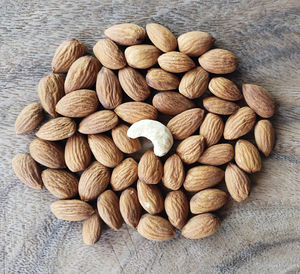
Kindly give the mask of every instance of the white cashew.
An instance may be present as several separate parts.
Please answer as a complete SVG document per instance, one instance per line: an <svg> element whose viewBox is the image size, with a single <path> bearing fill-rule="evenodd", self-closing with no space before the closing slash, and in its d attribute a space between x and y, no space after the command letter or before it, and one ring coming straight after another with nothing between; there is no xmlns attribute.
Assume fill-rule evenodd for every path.
<svg viewBox="0 0 300 274"><path fill-rule="evenodd" d="M141 120L131 125L127 132L127 136L134 139L140 137L144 137L148 139L153 143L154 149L154 154L161 157L168 153L171 148L173 144L173 138L172 134L168 128L160 122L153 120L145 119L147 120Z"/></svg>

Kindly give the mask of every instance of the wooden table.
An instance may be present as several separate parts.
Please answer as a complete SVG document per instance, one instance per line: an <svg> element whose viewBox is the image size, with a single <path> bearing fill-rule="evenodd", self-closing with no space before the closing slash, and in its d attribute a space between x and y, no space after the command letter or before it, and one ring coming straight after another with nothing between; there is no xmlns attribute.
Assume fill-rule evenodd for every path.
<svg viewBox="0 0 300 274"><path fill-rule="evenodd" d="M1 137L0 142L0 215L1 251L0 268L2 273L210 273L300 273L300 124L299 120L300 114L300 39L299 0L280 1L276 0L226 1L158 1L110 1L106 0L58 1L2 0L0 4L0 104L1 113L0 122ZM222 219L222 225L219 231L209 238L194 241L185 239L178 234L174 239L161 243L145 240L136 231L124 225L117 233L105 228L100 241L93 247L84 245L81 238L81 223L74 223L58 220L50 212L49 205L56 199L45 190L37 191L30 189L17 180L11 168L11 159L15 154L28 151L28 146L34 135L16 137L13 133L13 125L19 111L30 102L38 100L37 83L43 75L50 72L53 53L58 45L67 38L76 37L88 45L90 54L93 46L102 35L105 28L119 22L133 22L143 26L152 20L167 26L177 35L193 29L210 32L216 39L216 46L234 51L239 60L238 70L229 77L238 83L255 83L263 86L270 91L277 103L277 113L273 120L277 135L277 143L274 151L268 159L263 159L263 171L252 176L253 186L251 196L244 202L239 204L231 201L219 214Z"/></svg>

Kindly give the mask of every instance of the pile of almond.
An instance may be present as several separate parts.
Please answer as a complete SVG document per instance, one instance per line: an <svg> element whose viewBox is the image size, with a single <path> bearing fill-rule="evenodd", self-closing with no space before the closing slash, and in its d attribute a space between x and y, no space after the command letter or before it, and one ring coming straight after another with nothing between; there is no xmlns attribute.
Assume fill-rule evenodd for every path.
<svg viewBox="0 0 300 274"><path fill-rule="evenodd" d="M274 115L275 104L269 93L262 87L251 84L244 84L241 91L232 81L220 75L231 73L237 68L237 59L233 53L224 49L212 49L215 40L210 34L198 31L185 33L176 38L168 28L152 22L144 28L134 24L121 24L110 27L104 32L108 38L100 39L93 48L95 57L86 55L86 47L81 41L74 39L63 42L56 50L52 63L53 72L42 78L37 86L41 103L31 103L22 110L15 123L15 134L26 134L39 127L29 148L30 154L20 154L14 157L12 165L17 176L22 182L35 189L41 189L44 185L58 200L51 204L50 209L57 218L69 221L83 221L83 239L86 244L94 244L100 237L103 222L113 229L118 231L124 222L138 231L146 239L161 241L173 238L178 228L184 237L192 239L203 238L216 232L220 225L220 220L214 212L222 207L230 196L239 203L247 198L250 191L250 181L247 174L261 171L261 158L259 150L266 156L270 154L275 142L275 132L268 118ZM169 144L175 144L165 157L160 158L151 150L146 151L138 161L134 153L141 149L141 140L128 137L127 132L130 125L143 120L168 121L165 126L157 122L158 128L143 126L154 145L164 145L165 135L169 134ZM229 194L215 186L225 180ZM44 110L53 118L38 127L44 119Z"/></svg>

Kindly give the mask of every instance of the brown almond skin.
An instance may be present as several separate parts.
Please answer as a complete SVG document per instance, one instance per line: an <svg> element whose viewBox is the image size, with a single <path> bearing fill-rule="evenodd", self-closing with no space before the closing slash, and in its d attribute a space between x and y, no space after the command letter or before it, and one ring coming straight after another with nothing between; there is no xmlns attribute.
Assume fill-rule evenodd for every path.
<svg viewBox="0 0 300 274"><path fill-rule="evenodd" d="M179 78L175 75L164 70L159 68L152 68L150 69L149 69L146 75L146 81L148 85L154 89L162 91L167 90L173 90L178 88L180 83Z"/></svg>
<svg viewBox="0 0 300 274"><path fill-rule="evenodd" d="M235 161L240 168L249 173L253 173L257 172L261 170L261 158L259 153L256 147L250 142L246 140L240 139L236 142L235 149Z"/></svg>
<svg viewBox="0 0 300 274"><path fill-rule="evenodd" d="M189 206L187 198L183 191L179 190L175 191L173 191L168 193L165 199L164 204L166 213L170 222L174 227L181 230L186 223L188 217L189 211Z"/></svg>
<svg viewBox="0 0 300 274"><path fill-rule="evenodd" d="M221 182L224 177L224 172L222 169L212 166L197 166L188 170L186 176L185 181L183 185L186 190L192 192L199 191L206 188L212 187Z"/></svg>
<svg viewBox="0 0 300 274"><path fill-rule="evenodd" d="M83 56L76 60L71 66L66 77L64 85L65 91L66 94L71 92L75 90L83 89L87 89L94 85L96 81L97 75L101 67L101 65L97 59L91 56Z"/></svg>
<svg viewBox="0 0 300 274"><path fill-rule="evenodd" d="M207 71L211 73L218 74L227 74L232 72L236 70L237 64L237 59L235 55L231 52L227 50L221 49L212 49L200 56L198 60L201 67L202 67Z"/></svg>
<svg viewBox="0 0 300 274"><path fill-rule="evenodd" d="M266 120L260 120L256 125L254 129L254 134L256 143L259 150L267 157L269 156L275 144L275 131L270 121Z"/></svg>
<svg viewBox="0 0 300 274"><path fill-rule="evenodd" d="M198 66L198 67L195 68L185 73L180 82L179 88L179 92L186 97L190 99L194 99L199 97L203 95L203 94L207 89L209 81L209 73L207 72L202 68Z"/></svg>
<svg viewBox="0 0 300 274"><path fill-rule="evenodd" d="M232 160L234 156L234 150L232 145L230 144L217 144L207 148L202 154L199 159L199 163L206 165L211 165L215 166L222 165Z"/></svg>
<svg viewBox="0 0 300 274"><path fill-rule="evenodd" d="M118 165L123 159L123 154L116 146L111 138L105 135L101 134L96 134L98 135L89 135L88 138L88 142L92 152L97 161L98 161L105 166L108 167L112 168Z"/></svg>
<svg viewBox="0 0 300 274"><path fill-rule="evenodd" d="M125 23L121 24L118 24L113 26L109 28L104 31L105 35L109 37L110 39L119 44L125 46L130 46L139 44L143 42L146 36L146 32L145 29L135 24L129 23Z"/></svg>
<svg viewBox="0 0 300 274"><path fill-rule="evenodd" d="M132 124L141 120L147 119L156 120L158 115L156 108L149 104L142 102L128 102L120 105L115 109L115 113L123 120L128 123Z"/></svg>
<svg viewBox="0 0 300 274"><path fill-rule="evenodd" d="M233 199L238 202L240 202L246 199L249 195L251 186L249 177L236 165L232 163L229 163L226 168L225 173L225 181L228 191Z"/></svg>
<svg viewBox="0 0 300 274"><path fill-rule="evenodd" d="M262 87L257 85L249 84L244 84L242 88L243 90L243 94L246 102L258 115L264 118L269 118L273 116L275 112L275 103L271 96L269 92Z"/></svg>
<svg viewBox="0 0 300 274"><path fill-rule="evenodd" d="M13 158L12 163L12 167L16 175L19 179L22 182L31 188L39 190L42 189L43 183L41 177L41 173L39 168L37 164L32 157L28 154L18 154Z"/></svg>
<svg viewBox="0 0 300 274"><path fill-rule="evenodd" d="M156 94L155 95L152 102L153 106L160 112L169 115L176 115L182 112L195 107L195 103L184 97L184 96L177 92L169 91L163 91Z"/></svg>
<svg viewBox="0 0 300 274"><path fill-rule="evenodd" d="M254 125L256 120L256 115L254 111L251 108L247 107L242 107L228 118L225 124L224 131L224 138L227 140L233 140L238 138L250 132Z"/></svg>
<svg viewBox="0 0 300 274"><path fill-rule="evenodd" d="M102 220L110 227L114 230L119 230L121 227L123 223L123 219L120 212L119 207L119 200L116 194L111 190L106 190L106 191L99 195L97 202L97 206L99 214Z"/></svg>
<svg viewBox="0 0 300 274"><path fill-rule="evenodd" d="M99 100L102 105L105 109L113 109L115 108L122 103L122 92L120 84L118 78L114 73L113 71L105 67L102 67L97 76L96 85L96 89Z"/></svg>
<svg viewBox="0 0 300 274"><path fill-rule="evenodd" d="M43 121L44 117L43 109L40 103L33 102L22 109L22 110L19 114L15 122L14 129L16 135L21 135L29 133L39 126L39 124Z"/></svg>
<svg viewBox="0 0 300 274"><path fill-rule="evenodd" d="M177 115L170 120L167 125L172 134L174 139L181 140L185 139L193 133L199 128L202 123L204 116L204 110L203 110L199 108L194 108L187 110Z"/></svg>
<svg viewBox="0 0 300 274"><path fill-rule="evenodd" d="M138 200L137 192L136 189L131 187L126 189L121 193L120 200L120 211L123 218L126 224L127 224L133 228L135 228L138 224L140 220L142 211L142 208Z"/></svg>
<svg viewBox="0 0 300 274"><path fill-rule="evenodd" d="M183 53L193 57L197 57L201 55L207 51L211 48L215 40L211 35L205 32L196 31L192 31L183 34L178 37L178 45L179 51Z"/></svg>
<svg viewBox="0 0 300 274"><path fill-rule="evenodd" d="M164 165L164 169L162 181L163 185L167 188L173 190L177 190L181 187L183 183L185 178L185 174L184 167L182 161L178 155L177 154L173 154L165 161Z"/></svg>
<svg viewBox="0 0 300 274"><path fill-rule="evenodd" d="M207 111L215 114L224 115L230 115L239 109L239 107L236 103L224 100L214 96L210 97L207 97L203 99L203 105Z"/></svg>
<svg viewBox="0 0 300 274"><path fill-rule="evenodd" d="M216 115L217 114L208 113L205 118L200 128L200 135L204 136L206 141L206 144L208 147L215 144L219 141L223 134L224 128L224 124L220 116Z"/></svg>
<svg viewBox="0 0 300 274"><path fill-rule="evenodd" d="M86 169L85 169L83 173L82 173L79 181L78 190L81 200L88 201L95 200L107 187L109 183L111 174L109 169L100 163L96 161L95 161L91 163L91 165Z"/></svg>
<svg viewBox="0 0 300 274"><path fill-rule="evenodd" d="M125 189L131 185L137 180L138 176L138 163L132 158L127 158L124 160L118 165L113 169L110 182L113 190L116 191L120 191Z"/></svg>
<svg viewBox="0 0 300 274"><path fill-rule="evenodd" d="M158 63L161 68L169 72L176 73L182 73L187 71L195 67L195 63L194 62L190 57L183 53L175 51L171 51L163 54L158 58Z"/></svg>
<svg viewBox="0 0 300 274"><path fill-rule="evenodd" d="M221 222L219 218L215 215L210 213L205 213L192 217L184 227L182 231L182 235L186 238L191 239L198 239L207 237L211 235L217 231L220 226Z"/></svg>
<svg viewBox="0 0 300 274"><path fill-rule="evenodd" d="M208 88L214 95L222 99L230 101L237 101L243 98L242 94L236 85L230 80L226 78L222 77L215 77L210 80Z"/></svg>
<svg viewBox="0 0 300 274"><path fill-rule="evenodd" d="M65 41L57 48L52 61L52 69L54 73L67 73L72 64L79 58L85 54L86 50L86 46L79 40L73 38Z"/></svg>
<svg viewBox="0 0 300 274"><path fill-rule="evenodd" d="M155 23L150 23L146 25L146 28L147 34L152 43L159 49L164 52L174 51L177 47L177 40L173 33L167 28L159 24Z"/></svg>
<svg viewBox="0 0 300 274"><path fill-rule="evenodd" d="M150 95L150 89L144 77L141 73L134 69L130 67L126 67L118 71L118 76L121 86L124 91L129 97L135 101L143 101L147 99Z"/></svg>
<svg viewBox="0 0 300 274"><path fill-rule="evenodd" d="M143 181L138 180L137 184L137 188L138 198L141 205L148 213L153 214L157 214L161 212L164 208L164 206L163 197L161 192L157 185L152 185L141 182Z"/></svg>
<svg viewBox="0 0 300 274"><path fill-rule="evenodd" d="M64 155L66 164L69 170L73 172L77 172L85 170L88 166L91 160L91 151L87 141L86 137L79 133L75 133L72 137L68 138L67 143L66 141L65 151Z"/></svg>
<svg viewBox="0 0 300 274"><path fill-rule="evenodd" d="M57 74L49 74L45 76L39 81L38 88L38 93L41 103L41 104L45 111L51 115L53 118L58 117L58 115L55 109L56 105L61 98L65 95L64 86L64 78L61 76Z"/></svg>
<svg viewBox="0 0 300 274"><path fill-rule="evenodd" d="M88 245L94 245L100 238L102 230L102 222L98 212L95 212L95 213L85 220L83 224L82 231L83 242Z"/></svg>
<svg viewBox="0 0 300 274"><path fill-rule="evenodd" d="M57 169L45 169L47 170L43 170L42 174L41 174L43 182L48 191L56 197L60 199L68 199L72 198L78 194L78 180L75 175L65 170Z"/></svg>
<svg viewBox="0 0 300 274"><path fill-rule="evenodd" d="M195 214L199 214L213 211L217 210L223 206L224 206L228 199L228 195L223 191L218 189L214 189L212 188L210 189L206 189L199 192L192 196L191 200L190 201L190 207L191 213Z"/></svg>
<svg viewBox="0 0 300 274"><path fill-rule="evenodd" d="M83 134L93 134L102 133L110 130L115 127L118 123L118 117L113 111L107 110L102 110L93 113L84 118L80 123L78 129L79 132Z"/></svg>

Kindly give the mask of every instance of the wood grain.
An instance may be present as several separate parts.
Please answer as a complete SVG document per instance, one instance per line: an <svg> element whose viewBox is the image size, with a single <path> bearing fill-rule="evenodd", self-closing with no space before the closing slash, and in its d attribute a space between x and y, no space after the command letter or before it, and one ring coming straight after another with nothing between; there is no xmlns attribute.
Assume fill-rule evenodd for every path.
<svg viewBox="0 0 300 274"><path fill-rule="evenodd" d="M163 1L83 0L78 2L74 1L42 0L38 1L2 0L0 4L0 156L0 228L1 238L0 269L5 273L218 273L300 273L300 179L300 90L300 22L299 18L300 4L299 0L201 1L185 0ZM52 56L57 46L67 38L75 37L86 43L91 54L92 47L103 34L104 29L116 23L131 22L144 26L153 20L170 28L176 36L190 30L200 30L210 32L216 39L216 46L235 52L239 60L238 70L229 77L239 84L252 83L261 85L271 92L277 103L277 113L273 120L277 135L277 144L269 159L263 159L263 171L252 177L253 189L248 200L240 204L231 201L219 214L223 220L221 229L211 237L194 241L185 239L178 234L175 238L162 244L143 239L136 231L124 225L118 233L105 228L100 241L93 247L84 245L81 236L81 223L74 223L58 220L51 214L49 206L55 199L47 190L37 191L30 189L18 181L11 168L11 159L18 153L26 152L33 135L15 137L13 133L13 125L17 115L25 105L38 100L37 83L43 75L50 72Z"/></svg>

